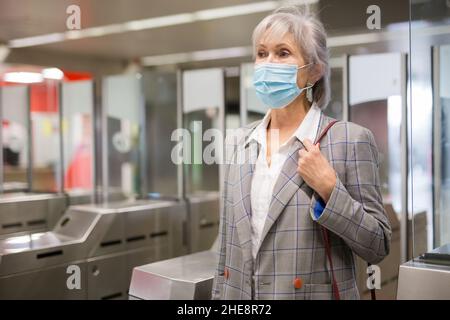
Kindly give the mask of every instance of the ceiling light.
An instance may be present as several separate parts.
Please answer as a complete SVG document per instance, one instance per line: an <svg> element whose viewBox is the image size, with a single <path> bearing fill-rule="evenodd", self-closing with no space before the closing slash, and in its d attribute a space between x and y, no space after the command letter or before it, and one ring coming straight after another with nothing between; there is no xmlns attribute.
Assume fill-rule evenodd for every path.
<svg viewBox="0 0 450 320"><path fill-rule="evenodd" d="M49 79L60 80L64 78L64 74L60 69L56 68L47 68L42 71L42 74L44 78Z"/></svg>
<svg viewBox="0 0 450 320"><path fill-rule="evenodd" d="M8 42L8 46L11 48L29 47L32 46L41 45L58 42L64 41L65 39L64 33L53 33L51 34L46 34L42 35L23 38L11 40Z"/></svg>
<svg viewBox="0 0 450 320"><path fill-rule="evenodd" d="M35 83L42 82L43 80L43 76L41 73L31 72L9 72L4 74L3 79L5 82L24 83Z"/></svg>
<svg viewBox="0 0 450 320"><path fill-rule="evenodd" d="M152 66L183 63L194 61L202 61L224 59L246 56L252 56L252 48L249 46L245 46L243 47L234 47L217 49L205 50L181 53L171 54L165 55L144 57L140 60L143 66Z"/></svg>
<svg viewBox="0 0 450 320"><path fill-rule="evenodd" d="M168 65L191 61L191 57L190 53L178 53L174 54L168 54L164 55L154 56L143 57L141 60L141 65L145 66Z"/></svg>
<svg viewBox="0 0 450 320"><path fill-rule="evenodd" d="M192 52L191 56L194 61L214 60L230 58L245 56L251 55L252 53L251 47L233 47L231 48L217 49L198 51Z"/></svg>
<svg viewBox="0 0 450 320"><path fill-rule="evenodd" d="M130 21L123 24L126 31L136 31L163 27L176 25L194 22L195 18L194 14L190 13L186 13L182 14L179 14L167 16L152 18Z"/></svg>
<svg viewBox="0 0 450 320"><path fill-rule="evenodd" d="M197 20L210 20L223 18L250 14L270 11L275 9L281 4L276 1L265 1L261 2L225 7L219 8L209 9L198 11L194 13Z"/></svg>

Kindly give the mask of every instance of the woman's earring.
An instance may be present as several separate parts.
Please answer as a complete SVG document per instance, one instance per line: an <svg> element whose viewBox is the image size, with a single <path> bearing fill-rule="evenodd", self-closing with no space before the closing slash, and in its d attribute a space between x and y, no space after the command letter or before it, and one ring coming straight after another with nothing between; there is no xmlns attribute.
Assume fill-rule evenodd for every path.
<svg viewBox="0 0 450 320"><path fill-rule="evenodd" d="M313 102L313 92L312 87L313 89L313 84L309 83L308 81L307 83L307 87L308 87L306 92L306 96L307 100L311 103Z"/></svg>

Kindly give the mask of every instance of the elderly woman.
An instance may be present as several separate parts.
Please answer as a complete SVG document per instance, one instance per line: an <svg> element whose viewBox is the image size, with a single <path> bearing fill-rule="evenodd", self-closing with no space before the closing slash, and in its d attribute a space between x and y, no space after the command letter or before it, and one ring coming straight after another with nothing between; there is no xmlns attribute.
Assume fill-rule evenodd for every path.
<svg viewBox="0 0 450 320"><path fill-rule="evenodd" d="M380 192L378 166L378 152L372 133L367 129L350 122L340 121L336 123L321 111L328 105L330 94L328 56L324 27L314 16L295 7L286 7L277 10L259 23L252 34L255 56L254 86L258 97L269 109L262 121L248 125L227 155L232 161L225 165L224 202L222 206L219 245L219 260L212 291L213 299L359 299L356 281L354 253L370 263L378 263L389 253L391 230L384 209ZM241 152L244 163L235 162Z"/></svg>

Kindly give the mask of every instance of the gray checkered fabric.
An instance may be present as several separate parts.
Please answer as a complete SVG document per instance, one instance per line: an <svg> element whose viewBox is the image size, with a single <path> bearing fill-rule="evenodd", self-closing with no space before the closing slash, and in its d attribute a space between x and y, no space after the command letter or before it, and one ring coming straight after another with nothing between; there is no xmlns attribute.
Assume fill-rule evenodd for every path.
<svg viewBox="0 0 450 320"><path fill-rule="evenodd" d="M251 226L250 221L252 212L250 199L252 175L259 148L258 143L254 140L245 144L246 138L258 123L254 123L244 128L231 139L227 137L225 148L225 174L219 238L219 263L215 274L212 293L212 299L332 299L331 275L321 232L320 225L324 226L329 232L334 271L342 299L359 299L356 283L354 253L373 265L379 262L389 253L391 230L382 202L378 169L379 164L378 153L373 135L369 130L351 122L340 121L331 128L321 142L321 151L335 169L337 176L337 183L321 216L315 221L313 210L318 196L303 180L297 172L298 152L304 146L298 140L294 142L274 188L268 215L262 234L260 247L256 259L252 258ZM322 113L319 128L320 133L332 119ZM293 285L296 278L301 280L301 287Z"/></svg>

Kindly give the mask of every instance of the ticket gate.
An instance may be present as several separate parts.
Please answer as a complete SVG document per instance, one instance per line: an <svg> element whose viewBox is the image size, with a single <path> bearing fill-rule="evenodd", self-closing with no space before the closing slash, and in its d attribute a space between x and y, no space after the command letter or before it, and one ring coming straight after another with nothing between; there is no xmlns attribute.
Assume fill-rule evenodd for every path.
<svg viewBox="0 0 450 320"><path fill-rule="evenodd" d="M46 194L19 192L21 193L7 193L0 195L0 238L7 237L18 233L41 232L51 229L63 214L67 206L66 201L66 196L59 194L44 193Z"/></svg>
<svg viewBox="0 0 450 320"><path fill-rule="evenodd" d="M172 300L176 299L187 300L210 300L214 275L217 265L217 252L210 250L200 252L196 253L162 261L156 262L134 268L131 281L129 295L130 300Z"/></svg>
<svg viewBox="0 0 450 320"><path fill-rule="evenodd" d="M184 202L168 201L139 200L131 202L125 201L94 205L72 206L60 219L54 228L50 231L7 238L0 241L0 299L117 299L126 298L133 267L154 261L169 258L186 253L186 245L183 241L183 225L185 221L186 207Z"/></svg>
<svg viewBox="0 0 450 320"><path fill-rule="evenodd" d="M397 299L402 300L422 299L431 300L450 300L450 245L446 244L429 252L423 254L417 258L400 265Z"/></svg>

